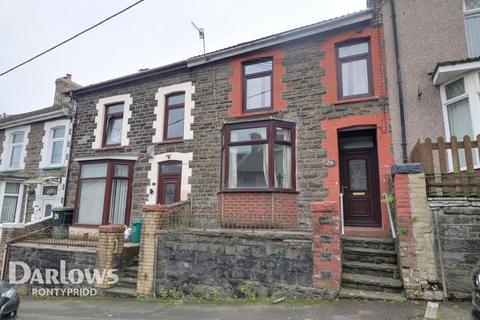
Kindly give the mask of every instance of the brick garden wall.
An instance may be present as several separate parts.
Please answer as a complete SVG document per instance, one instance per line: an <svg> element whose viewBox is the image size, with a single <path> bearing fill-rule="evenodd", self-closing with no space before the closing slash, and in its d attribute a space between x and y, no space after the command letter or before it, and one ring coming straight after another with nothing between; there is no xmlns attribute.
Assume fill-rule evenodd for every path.
<svg viewBox="0 0 480 320"><path fill-rule="evenodd" d="M203 230L186 232L166 231L158 232L157 251L157 263L156 286L157 294L164 294L174 289L182 291L187 294L192 294L205 297L217 292L225 296L236 296L241 297L249 293L254 293L259 296L276 296L305 297L324 296L325 292L320 289L313 289L312 277L313 267L312 238L311 233L254 231L242 232L236 231Z"/></svg>
<svg viewBox="0 0 480 320"><path fill-rule="evenodd" d="M457 298L470 298L472 285L471 274L473 268L480 259L480 199L468 200L464 198L445 199L430 199L429 204L433 217L436 217L438 222L438 231L442 253L438 252L438 246L436 246L437 262L438 273L440 274L440 258L443 264L448 295Z"/></svg>

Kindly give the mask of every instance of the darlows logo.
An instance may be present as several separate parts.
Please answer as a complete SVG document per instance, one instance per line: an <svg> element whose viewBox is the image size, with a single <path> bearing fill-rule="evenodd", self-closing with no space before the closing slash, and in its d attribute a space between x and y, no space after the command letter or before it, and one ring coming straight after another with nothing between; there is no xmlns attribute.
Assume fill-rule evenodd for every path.
<svg viewBox="0 0 480 320"><path fill-rule="evenodd" d="M120 280L116 273L118 269L105 269L101 272L97 269L70 269L67 273L66 268L66 261L60 260L60 269L44 269L43 275L40 268L30 268L26 263L13 261L9 263L9 282L12 284L26 284L28 283L32 285L78 285L87 283L87 284L92 285L96 283L107 283L111 285L115 284ZM22 270L24 272L18 272L22 277L17 278L17 271Z"/></svg>

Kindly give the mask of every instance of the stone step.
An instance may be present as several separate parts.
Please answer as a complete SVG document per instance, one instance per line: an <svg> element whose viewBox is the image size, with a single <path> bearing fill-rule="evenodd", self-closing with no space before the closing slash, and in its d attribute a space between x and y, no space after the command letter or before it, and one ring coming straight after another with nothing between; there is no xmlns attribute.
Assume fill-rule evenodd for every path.
<svg viewBox="0 0 480 320"><path fill-rule="evenodd" d="M342 270L344 273L359 274L378 276L393 278L399 277L399 270L397 265L388 263L379 263L381 264L356 261L345 261L345 259L342 263Z"/></svg>
<svg viewBox="0 0 480 320"><path fill-rule="evenodd" d="M347 288L341 288L339 293L339 297L345 299L358 299L379 300L392 301L401 302L406 301L405 297L400 293L394 293L379 291L381 292L373 291L362 290Z"/></svg>
<svg viewBox="0 0 480 320"><path fill-rule="evenodd" d="M391 238L380 238L358 237L342 237L342 245L345 247L358 247L375 249L386 250L395 250L395 241Z"/></svg>
<svg viewBox="0 0 480 320"><path fill-rule="evenodd" d="M117 297L132 298L136 298L137 296L136 289L122 287L117 285L117 286L104 290L104 292L106 296Z"/></svg>
<svg viewBox="0 0 480 320"><path fill-rule="evenodd" d="M342 273L342 287L351 288L370 291L383 291L394 292L401 291L403 287L402 280L383 277L367 275L352 274L348 273Z"/></svg>
<svg viewBox="0 0 480 320"><path fill-rule="evenodd" d="M397 264L397 253L393 250L385 250L365 248L349 247L343 247L343 261L357 261L369 263L373 263L380 264L384 263L391 264Z"/></svg>
<svg viewBox="0 0 480 320"><path fill-rule="evenodd" d="M135 277L125 277L121 276L118 283L119 286L129 288L134 288L135 290L137 283L137 278Z"/></svg>
<svg viewBox="0 0 480 320"><path fill-rule="evenodd" d="M124 277L137 278L138 274L138 266L132 266L125 268L121 273L121 278L122 276Z"/></svg>

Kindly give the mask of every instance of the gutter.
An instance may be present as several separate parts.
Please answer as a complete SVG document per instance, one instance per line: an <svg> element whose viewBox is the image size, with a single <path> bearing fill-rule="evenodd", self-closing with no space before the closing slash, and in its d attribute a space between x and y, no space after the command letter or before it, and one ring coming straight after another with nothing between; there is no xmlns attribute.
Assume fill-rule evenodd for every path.
<svg viewBox="0 0 480 320"><path fill-rule="evenodd" d="M1 123L0 125L0 129L5 129L22 125L29 124L35 122L45 121L48 120L61 117L69 116L69 113L67 109L63 108L63 109L50 112L42 114L35 115L24 118L9 121Z"/></svg>
<svg viewBox="0 0 480 320"><path fill-rule="evenodd" d="M401 70L399 52L399 45L397 25L395 5L394 0L390 0L391 13L393 33L394 44L395 56L396 69L397 77L397 84L400 114L401 130L401 139L402 157L403 163L408 163L407 148L406 130L405 123L405 113L403 91L402 77Z"/></svg>
<svg viewBox="0 0 480 320"><path fill-rule="evenodd" d="M141 80L145 78L165 74L171 72L187 69L187 64L185 60L181 61L159 67L117 78L90 85L66 92L65 94L69 94L73 98L82 94L88 93L90 92L128 83L137 80Z"/></svg>

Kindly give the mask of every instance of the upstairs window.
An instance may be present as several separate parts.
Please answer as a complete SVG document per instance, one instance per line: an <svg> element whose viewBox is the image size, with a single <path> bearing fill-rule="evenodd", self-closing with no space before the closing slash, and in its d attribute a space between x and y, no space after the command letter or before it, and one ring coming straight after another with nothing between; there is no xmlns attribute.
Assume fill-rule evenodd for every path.
<svg viewBox="0 0 480 320"><path fill-rule="evenodd" d="M469 57L476 57L480 56L480 0L464 0L464 11L465 25L467 41L468 51Z"/></svg>
<svg viewBox="0 0 480 320"><path fill-rule="evenodd" d="M50 165L62 165L64 161L64 149L65 143L66 129L64 125L59 127L55 127L50 130Z"/></svg>
<svg viewBox="0 0 480 320"><path fill-rule="evenodd" d="M279 121L265 121L263 122L226 125L223 130L223 136L224 142L222 146L223 168L222 166L223 189L228 190L254 189L275 190L295 190L294 136L295 124Z"/></svg>
<svg viewBox="0 0 480 320"><path fill-rule="evenodd" d="M354 98L359 97L370 96L373 94L371 68L370 45L369 41L361 41L363 42L358 42L343 44L337 46L337 76L339 99Z"/></svg>
<svg viewBox="0 0 480 320"><path fill-rule="evenodd" d="M273 92L272 88L273 74L273 59L263 59L245 63L243 67L244 75L244 89L243 106L244 112L251 112L273 110L272 102Z"/></svg>
<svg viewBox="0 0 480 320"><path fill-rule="evenodd" d="M22 131L18 132L12 133L11 138L11 146L9 163L9 167L12 168L19 168L21 164L22 159L22 155L24 146L24 142L25 132Z"/></svg>
<svg viewBox="0 0 480 320"><path fill-rule="evenodd" d="M105 124L104 128L105 128L104 146L118 146L121 144L122 130L123 116L124 106L123 102L118 104L108 105L107 104L105 112L106 115L105 120Z"/></svg>
<svg viewBox="0 0 480 320"><path fill-rule="evenodd" d="M184 126L184 115L185 97L185 93L176 93L166 97L165 115L164 134L165 140L179 140L183 138Z"/></svg>

